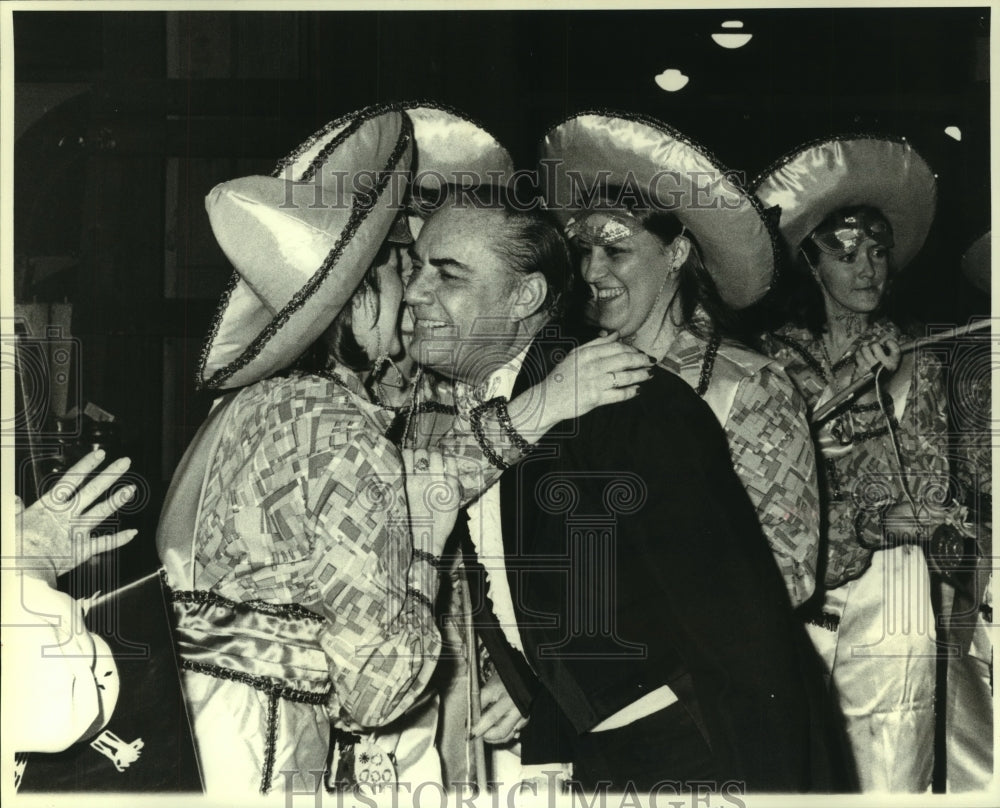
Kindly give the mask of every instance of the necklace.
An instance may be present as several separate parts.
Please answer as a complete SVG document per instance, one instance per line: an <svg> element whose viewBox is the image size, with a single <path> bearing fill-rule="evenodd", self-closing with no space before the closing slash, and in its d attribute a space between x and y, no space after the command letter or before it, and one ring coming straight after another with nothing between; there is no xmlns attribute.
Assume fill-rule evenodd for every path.
<svg viewBox="0 0 1000 808"><path fill-rule="evenodd" d="M709 386L717 352L721 342L721 338L718 333L714 333L709 341L704 355L698 384L696 388L697 395L703 397L707 391Z"/></svg>
<svg viewBox="0 0 1000 808"><path fill-rule="evenodd" d="M393 405L387 404L383 396L384 387L389 387L402 391L406 385L406 380L402 373L396 365L392 358L386 355L380 355L373 365L370 388L374 399L379 405L387 409L393 409ZM384 378L389 369L395 371L397 379L396 383L387 382Z"/></svg>
<svg viewBox="0 0 1000 808"><path fill-rule="evenodd" d="M832 359L827 342L826 333L820 339L820 345L829 367L834 374L848 364L853 356L853 351L847 350L835 363ZM831 380L823 370L823 376L829 381Z"/></svg>
<svg viewBox="0 0 1000 808"><path fill-rule="evenodd" d="M455 415L457 414L457 407L432 400L418 403L417 400L423 376L423 369L419 368L414 380L412 390L410 404L406 407L396 407L392 408L398 415L405 411L406 415L402 433L399 439L399 447L406 447L410 437L410 431L413 420L413 416L428 412ZM415 446L415 442L410 445Z"/></svg>
<svg viewBox="0 0 1000 808"><path fill-rule="evenodd" d="M350 391L351 391L351 387L347 383L336 371L328 368L325 368L315 371L315 375L325 378Z"/></svg>
<svg viewBox="0 0 1000 808"><path fill-rule="evenodd" d="M394 413L397 417L406 413L402 433L399 439L399 447L405 447L410 436L410 432L413 416L428 412L455 415L458 409L453 405L448 405L435 401L417 402L423 371L421 368L414 380L409 404L397 406L384 404L377 396L375 402L379 408L384 411ZM336 371L326 368L316 372L316 374L331 381L348 390L354 392L351 387ZM391 424L388 433L394 431Z"/></svg>
<svg viewBox="0 0 1000 808"><path fill-rule="evenodd" d="M406 447L409 436L412 419L417 406L417 400L419 388L423 378L423 369L418 367L418 371L414 380L409 407L407 411L402 434L399 443L400 447Z"/></svg>

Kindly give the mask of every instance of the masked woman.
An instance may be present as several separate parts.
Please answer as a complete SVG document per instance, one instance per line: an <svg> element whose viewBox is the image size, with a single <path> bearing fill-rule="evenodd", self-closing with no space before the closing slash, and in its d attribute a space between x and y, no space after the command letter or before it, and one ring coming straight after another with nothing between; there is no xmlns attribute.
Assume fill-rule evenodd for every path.
<svg viewBox="0 0 1000 808"><path fill-rule="evenodd" d="M818 529L812 447L801 401L776 364L722 339L726 306L750 305L768 290L775 262L775 243L760 208L704 152L661 122L582 112L551 130L543 141L540 179L547 204L580 252L580 273L589 291L582 319L612 332L662 365L635 405L601 409L580 421L575 442L565 441L551 462L526 462L521 490L551 478L580 479L580 503L599 498L597 483L603 473L643 481L642 506L614 522L615 567L607 570L618 594L613 631L572 642L530 624L530 616L550 612L554 584L523 582L515 605L527 613L521 643L544 685L520 738L523 764L571 760L574 779L587 791L609 782L613 789L693 788L693 781L741 781L752 791L840 790L848 785L840 777L836 739L816 657L790 604L789 589L799 601L810 594ZM555 507L533 517L524 506L522 553L539 546L551 556L571 525ZM599 614L601 590L594 584L582 588L580 614ZM642 645L641 659L628 659L629 643ZM760 526L768 513L770 548Z"/></svg>
<svg viewBox="0 0 1000 808"><path fill-rule="evenodd" d="M583 315L587 321L606 330L619 332L625 340L657 360L660 366L682 377L709 404L726 433L735 470L750 497L795 607L809 598L814 590L819 533L819 512L814 453L802 399L776 362L733 340L732 310L752 305L768 291L774 270L774 254L765 220L712 156L660 122L629 116L580 113L552 129L542 141L540 167L547 205L565 222L566 233L580 253L580 272L589 292Z"/></svg>
<svg viewBox="0 0 1000 808"><path fill-rule="evenodd" d="M237 272L225 293L200 363L199 378L207 389L224 391L182 460L167 497L157 539L177 623L176 638L202 771L208 791L285 788L315 792L328 769L328 785L393 783L397 766L440 780L433 743L437 716L421 712L441 646L431 606L438 588L436 561L456 515L441 455L422 456L404 485L403 458L386 435L397 412L377 402L375 369L399 349L398 324L406 230L398 184L407 180L414 144L412 121L400 107L371 107L332 122L287 157L272 177L247 177L217 186L206 201L213 231ZM582 383L613 401L635 393L603 383L612 369L630 379L637 360L601 344L565 369L596 368ZM457 443L451 454L462 498L474 495L465 480L493 480L485 457L472 473L476 452ZM582 404L559 392L577 380L568 372L547 389L553 419ZM505 458L516 462L521 452L496 420L483 423ZM416 739L405 734L416 720Z"/></svg>
<svg viewBox="0 0 1000 808"><path fill-rule="evenodd" d="M883 315L893 277L915 257L929 230L935 210L935 179L924 160L904 141L860 137L828 140L803 147L781 160L758 181L757 195L765 205L781 207L781 235L794 257L794 271L789 275L788 323L766 339L771 353L782 361L812 411L877 367L875 381L818 427L823 457L823 491L826 514L826 554L820 611L808 627L815 644L824 658L845 718L862 789L923 792L931 786L934 745L935 632L925 546L940 525L955 521L958 512L948 505L947 419L944 380L939 362L923 351L900 358L901 330Z"/></svg>

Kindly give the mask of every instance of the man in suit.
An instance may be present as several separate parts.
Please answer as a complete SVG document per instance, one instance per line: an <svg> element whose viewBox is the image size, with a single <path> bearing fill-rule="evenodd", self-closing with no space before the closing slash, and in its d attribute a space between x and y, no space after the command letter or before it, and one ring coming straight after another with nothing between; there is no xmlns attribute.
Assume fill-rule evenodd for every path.
<svg viewBox="0 0 1000 808"><path fill-rule="evenodd" d="M524 762L570 761L581 787L647 790L736 781L755 791L797 791L833 788L820 673L745 491L733 471L724 434L708 406L679 377L657 370L638 395L559 425L477 502L469 523L472 543L488 571L490 594L506 644L497 668L514 700L504 694L487 698L487 738L514 735L530 712L520 736ZM541 212L517 210L503 204L481 207L456 197L429 218L413 248L414 271L404 296L415 321L413 358L458 382L460 411L478 399L511 398L546 375L565 355L573 339L554 324L572 272L568 252L559 230Z"/></svg>

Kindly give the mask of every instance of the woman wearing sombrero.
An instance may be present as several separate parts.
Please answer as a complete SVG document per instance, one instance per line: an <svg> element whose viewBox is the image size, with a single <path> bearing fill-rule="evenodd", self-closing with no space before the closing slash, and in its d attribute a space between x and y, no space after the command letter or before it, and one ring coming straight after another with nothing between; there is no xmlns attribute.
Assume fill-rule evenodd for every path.
<svg viewBox="0 0 1000 808"><path fill-rule="evenodd" d="M478 444L473 434L450 480L440 452L406 457L411 471L404 484L404 457L386 435L398 412L379 402L377 370L399 347L402 246L409 240L402 195L413 159L415 127L403 107L382 105L353 113L329 124L283 160L272 177L247 177L215 187L206 202L214 233L236 271L225 293L202 356L198 379L206 389L224 392L183 458L167 496L157 539L177 623L175 637L203 775L208 791L285 788L315 792L328 770L327 786L392 783L400 769L426 780L441 779L433 742L437 716L427 690L442 646L431 607L438 588L436 562L455 517L454 483L464 499L478 492L466 486L496 479L487 458L471 473ZM580 350L583 361L566 367L561 381L550 380L546 398L554 423L580 407L623 396L604 380L640 363L620 351L591 362ZM496 450L512 462L522 455L504 425L485 420ZM583 403L560 393L572 370L592 367L594 377L580 380L593 394ZM441 115L440 127L466 125L461 119ZM326 360L302 369L301 357Z"/></svg>
<svg viewBox="0 0 1000 808"><path fill-rule="evenodd" d="M752 305L769 290L776 265L771 231L760 211L710 154L661 122L632 116L580 113L552 129L542 141L540 169L548 207L561 219L581 258L580 272L589 292L583 316L591 323L619 335L689 383L708 403L726 432L734 467L750 497L795 607L809 598L814 589L819 529L819 510L813 447L802 400L777 363L734 341L731 311Z"/></svg>
<svg viewBox="0 0 1000 808"><path fill-rule="evenodd" d="M818 535L818 505L813 448L802 401L777 364L728 340L727 311L758 301L769 288L775 264L775 242L761 208L700 149L661 122L624 115L581 112L549 131L541 145L540 178L547 207L559 218L580 254L580 273L589 293L580 319L618 335L656 360L681 387L706 402L698 409L727 437L728 458L735 468L715 477L705 500L740 522L729 525L728 550L683 576L692 587L680 598L657 596L647 619L663 622L666 647L676 647L690 672L693 690L659 688L623 711L619 740L604 734L606 725L618 726L619 715L578 736L586 751L574 758L574 777L591 787L617 765L631 783L646 760L660 781L698 779L691 761L708 748L706 769L717 778L743 780L750 789L765 791L829 791L850 788L849 776L841 768L840 741L830 705L823 693L821 666L791 607L812 593ZM707 507L693 501L696 512L686 530L670 522L645 526L658 552L679 552L692 558L720 540ZM649 468L648 457L670 458L683 476L686 462L693 473L701 458L673 457L673 447L654 443L629 446L636 468ZM666 742L649 727L667 726L678 701L700 719L698 730ZM721 604L719 590L754 601L755 624ZM674 560L666 564L665 587L682 591L669 574L683 565ZM778 704L793 693L804 700L788 713ZM707 618L695 629L685 625L690 610ZM723 441L703 438L707 458ZM719 679L712 667L723 658L725 672ZM643 544L626 542L627 552L641 552ZM723 703L736 692L740 707ZM754 679L768 682L756 693Z"/></svg>
<svg viewBox="0 0 1000 808"><path fill-rule="evenodd" d="M780 232L795 261L789 279L789 323L766 339L769 351L780 358L813 411L865 374L877 368L875 382L817 427L823 456L822 478L826 520L824 580L817 594L818 609L808 629L827 666L845 718L862 789L925 792L931 784L934 749L935 628L928 568L923 549L937 528L959 516L948 503L947 406L941 363L925 352L900 358L900 329L882 314L893 274L905 268L922 246L934 216L937 183L925 161L903 140L848 136L810 144L785 157L758 179L756 192L763 204L780 208Z"/></svg>

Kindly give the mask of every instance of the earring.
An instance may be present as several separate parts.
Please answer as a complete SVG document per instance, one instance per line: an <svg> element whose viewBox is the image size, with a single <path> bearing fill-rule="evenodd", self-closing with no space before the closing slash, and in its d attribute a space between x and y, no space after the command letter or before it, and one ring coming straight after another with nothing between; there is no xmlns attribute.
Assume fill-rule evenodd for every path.
<svg viewBox="0 0 1000 808"><path fill-rule="evenodd" d="M376 349L370 376L372 383L372 391L378 404L386 407L386 403L381 393L381 388L384 386L393 388L397 390L403 390L406 386L406 378L389 354L387 348L383 347L381 334L376 326ZM390 368L394 373L394 378L389 379L388 374Z"/></svg>

